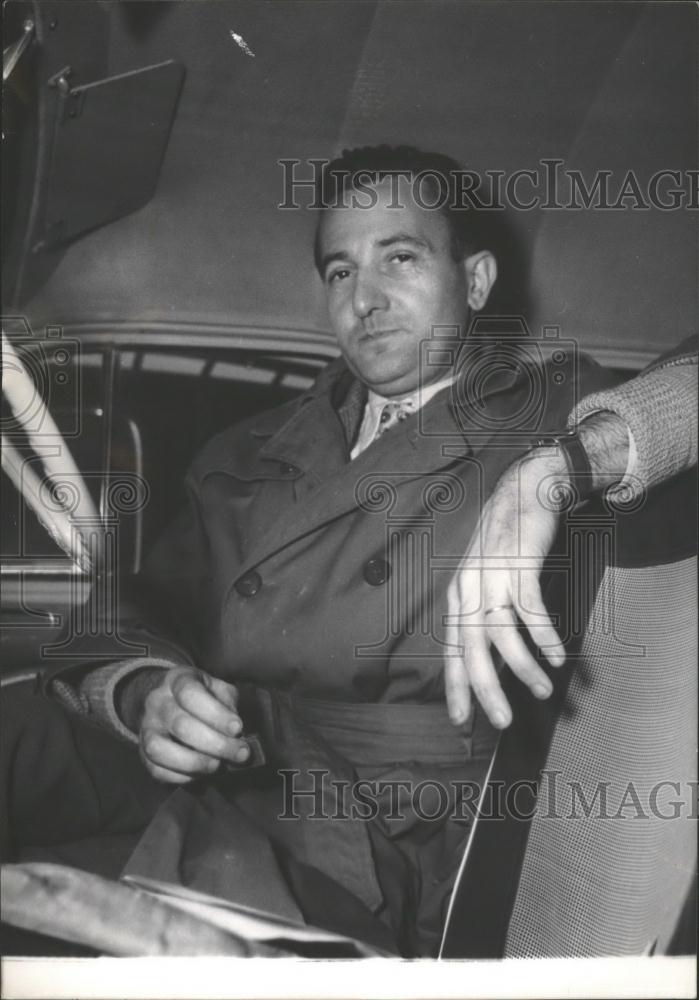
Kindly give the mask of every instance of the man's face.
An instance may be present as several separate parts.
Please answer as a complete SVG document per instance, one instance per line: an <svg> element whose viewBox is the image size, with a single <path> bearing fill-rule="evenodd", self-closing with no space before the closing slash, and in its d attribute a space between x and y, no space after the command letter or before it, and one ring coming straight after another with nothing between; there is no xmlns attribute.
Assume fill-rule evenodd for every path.
<svg viewBox="0 0 699 1000"><path fill-rule="evenodd" d="M319 237L321 272L326 291L330 320L345 359L353 372L367 385L382 396L402 395L414 391L420 383L420 343L430 337L435 326L465 327L469 307L479 309L484 303L495 275L492 271L485 294L478 290L480 262L483 256L494 262L487 252L456 262L451 255L448 223L440 212L422 208L403 197L403 207L390 207L391 189L388 181L376 186L377 204L371 208L342 208L326 210L321 221ZM423 375L424 381L435 381L448 373L432 366Z"/></svg>

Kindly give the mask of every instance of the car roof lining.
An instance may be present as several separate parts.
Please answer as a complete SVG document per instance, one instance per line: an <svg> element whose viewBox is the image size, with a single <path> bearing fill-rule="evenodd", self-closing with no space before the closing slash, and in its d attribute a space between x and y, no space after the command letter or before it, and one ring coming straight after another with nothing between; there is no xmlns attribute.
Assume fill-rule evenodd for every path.
<svg viewBox="0 0 699 1000"><path fill-rule="evenodd" d="M103 74L123 73L169 58L182 60L187 74L156 194L145 207L82 238L56 254L56 268L25 306L33 324L116 320L241 325L326 331L328 323L312 260L313 212L279 210L282 191L280 157L325 157L349 145L402 141L446 152L477 171L535 169L543 157L558 157L591 180L596 170L609 169L619 178L632 168L643 181L659 169L692 170L696 154L696 13L691 5L551 3L431 3L353 2L237 3L186 2L103 5L109 12L108 54ZM506 312L523 311L534 333L551 324L589 349L648 357L690 332L696 315L697 263L695 213L650 211L501 212L498 252ZM660 293L654 280L658 259L668 261Z"/></svg>

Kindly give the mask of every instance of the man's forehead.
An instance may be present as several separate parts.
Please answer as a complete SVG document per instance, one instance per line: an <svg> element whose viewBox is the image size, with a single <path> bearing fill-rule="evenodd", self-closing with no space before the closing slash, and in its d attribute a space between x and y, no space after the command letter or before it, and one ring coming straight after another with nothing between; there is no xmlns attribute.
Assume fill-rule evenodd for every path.
<svg viewBox="0 0 699 1000"><path fill-rule="evenodd" d="M448 223L441 212L422 207L409 198L396 199L385 184L372 187L367 187L356 193L355 204L350 204L348 198L345 204L325 209L320 220L319 237L323 254L349 248L349 243L358 241L378 247L402 240L412 240L425 246L429 249L439 249L449 241Z"/></svg>

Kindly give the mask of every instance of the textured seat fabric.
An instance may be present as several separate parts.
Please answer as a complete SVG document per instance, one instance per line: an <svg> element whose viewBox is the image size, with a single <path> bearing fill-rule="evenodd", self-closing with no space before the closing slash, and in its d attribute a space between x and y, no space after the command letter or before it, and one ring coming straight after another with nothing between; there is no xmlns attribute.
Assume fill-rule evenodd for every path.
<svg viewBox="0 0 699 1000"><path fill-rule="evenodd" d="M555 688L551 699L537 702L510 671L502 673L503 687L513 707L513 723L502 735L453 895L440 955L447 958L541 957L663 954L692 951L691 902L696 870L697 757L696 470L692 469L624 505L612 500L577 508L568 518L559 573L552 574L546 600L568 639L568 663L559 670L547 670Z"/></svg>
<svg viewBox="0 0 699 1000"><path fill-rule="evenodd" d="M696 562L692 559L650 568L608 568L602 582L582 648L582 660L568 688L567 710L558 721L546 763L548 801L533 820L506 943L506 955L535 956L662 953L667 948L695 871L696 829L692 816L691 782L696 780ZM577 783L587 803L593 803L589 817L572 783ZM557 792L555 808L550 808L554 772Z"/></svg>

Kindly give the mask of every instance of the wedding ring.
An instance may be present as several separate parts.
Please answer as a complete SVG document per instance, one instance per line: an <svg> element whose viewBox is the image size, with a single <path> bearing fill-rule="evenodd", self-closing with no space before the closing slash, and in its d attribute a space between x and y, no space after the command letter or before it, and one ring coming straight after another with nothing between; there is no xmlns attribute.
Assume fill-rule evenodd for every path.
<svg viewBox="0 0 699 1000"><path fill-rule="evenodd" d="M485 610L484 617L490 614L494 613L498 611L502 611L506 610L514 612L514 607L510 604L502 604L493 606Z"/></svg>

